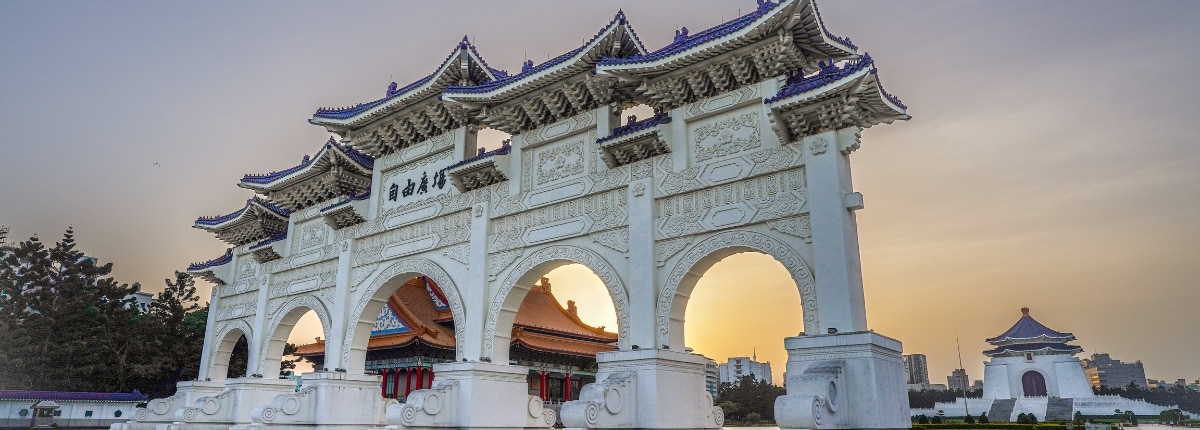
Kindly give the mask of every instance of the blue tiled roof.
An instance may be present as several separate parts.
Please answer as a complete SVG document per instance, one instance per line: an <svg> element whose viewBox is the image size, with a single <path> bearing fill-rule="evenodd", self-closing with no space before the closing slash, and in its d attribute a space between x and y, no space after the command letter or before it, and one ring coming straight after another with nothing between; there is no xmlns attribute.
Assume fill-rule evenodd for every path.
<svg viewBox="0 0 1200 430"><path fill-rule="evenodd" d="M284 239L288 236L286 232L281 232L283 233L278 233L268 238L258 242L250 246L249 249L253 249L262 247L274 242L276 242Z"/></svg>
<svg viewBox="0 0 1200 430"><path fill-rule="evenodd" d="M789 79L783 88L774 96L764 100L764 103L770 103L816 89L829 84L873 65L873 60L868 54L864 54L861 58L848 61L840 68L830 60L819 62L820 71L813 75L805 76L798 73Z"/></svg>
<svg viewBox="0 0 1200 430"><path fill-rule="evenodd" d="M347 204L353 201L359 201L364 200L370 196L370 188L362 193L357 195L350 196L347 198L340 200L325 207L320 209L321 212L323 212L336 207Z"/></svg>
<svg viewBox="0 0 1200 430"><path fill-rule="evenodd" d="M483 159L498 155L506 155L510 153L511 149L511 142L506 139L500 147L491 151L485 151L481 148L477 156L459 162L447 167L446 170L450 170Z"/></svg>
<svg viewBox="0 0 1200 430"><path fill-rule="evenodd" d="M187 271L192 272L203 270L208 268L220 266L228 263L232 261L233 253L233 248L229 248L224 255L214 259L198 263L194 263L188 266Z"/></svg>
<svg viewBox="0 0 1200 430"><path fill-rule="evenodd" d="M1049 350L1059 352L1073 352L1082 351L1081 347L1064 343L1023 343L1003 346L992 350L984 351L984 355L996 355L1011 352L1021 353L1026 352L1031 352L1043 350Z"/></svg>
<svg viewBox="0 0 1200 430"><path fill-rule="evenodd" d="M907 106L896 96L886 91L883 86L881 81L878 77L877 72L879 71L876 69L872 69L871 73L876 75L876 82L879 90L885 98L902 109L907 109Z"/></svg>
<svg viewBox="0 0 1200 430"><path fill-rule="evenodd" d="M0 390L0 400L31 400L38 401L42 400L59 401L99 401L122 402L145 402L149 398L135 389L132 393L77 392L55 391Z"/></svg>
<svg viewBox="0 0 1200 430"><path fill-rule="evenodd" d="M650 117L642 120L635 120L623 126L614 128L611 134L602 138L596 140L600 143L643 130L662 124L666 124L671 122L671 117L665 112L660 112Z"/></svg>
<svg viewBox="0 0 1200 430"><path fill-rule="evenodd" d="M990 343L996 343L1008 340L1017 339L1031 339L1040 337L1057 338L1074 338L1074 334L1055 331L1038 322L1029 315L1028 308L1024 308L1022 317L1009 329L1004 334L986 340Z"/></svg>
<svg viewBox="0 0 1200 430"><path fill-rule="evenodd" d="M318 118L344 120L362 113L393 99L406 96L414 90L428 83L437 76L437 71L399 89L394 81L390 84L383 98L369 102L361 103L350 107L334 108L319 108L314 115L314 118ZM491 68L470 42L465 35L458 45L443 61L437 70L441 70L459 51L465 49L470 51L481 63L484 69L495 76L499 72L506 74L503 71Z"/></svg>
<svg viewBox="0 0 1200 430"><path fill-rule="evenodd" d="M505 86L559 65L576 56L614 27L628 24L622 9L604 28L599 31L589 40L580 47L558 56L540 64L534 65L533 61L529 60L524 64L520 73L507 76L476 86L464 86L452 85L446 88L446 93L472 94L485 93ZM630 35L641 51L645 51L644 46L629 24Z"/></svg>
<svg viewBox="0 0 1200 430"><path fill-rule="evenodd" d="M232 213L214 217L201 217L197 219L196 224L206 226L215 226L236 218L246 211L252 204L257 203L283 217L289 217L290 211L263 200L256 196L246 201L246 205L242 208Z"/></svg>
<svg viewBox="0 0 1200 430"><path fill-rule="evenodd" d="M342 153L365 169L372 169L374 159L354 149L347 145L341 145L331 137L315 157L304 156L302 163L294 167L282 171L274 172L263 175L258 175L248 174L243 177L242 182L263 185L271 183L306 168L321 157L323 151L336 150Z"/></svg>
<svg viewBox="0 0 1200 430"><path fill-rule="evenodd" d="M814 12L817 17L818 22L825 36L832 40L849 48L853 51L857 51L858 47L854 44L851 41L848 37L840 37L829 32L822 19L816 1L812 1Z"/></svg>
<svg viewBox="0 0 1200 430"><path fill-rule="evenodd" d="M599 62L600 65L610 65L633 64L654 61L679 53L720 38L745 28L775 8L779 3L760 0L758 8L754 11L689 36L686 26L678 31L672 43L656 51L641 55L636 55L626 58L606 58Z"/></svg>

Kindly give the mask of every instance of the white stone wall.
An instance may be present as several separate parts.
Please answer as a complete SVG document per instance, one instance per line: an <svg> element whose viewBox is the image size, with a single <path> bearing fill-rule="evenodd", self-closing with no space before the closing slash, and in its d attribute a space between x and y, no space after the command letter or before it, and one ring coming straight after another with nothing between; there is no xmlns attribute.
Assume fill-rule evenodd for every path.
<svg viewBox="0 0 1200 430"><path fill-rule="evenodd" d="M1052 397L1073 398L1086 398L1094 395L1079 360L1072 356L1060 354L1061 355L1034 355L1032 360L1028 360L1024 357L994 357L985 366L984 397L998 399L1023 397L1022 376L1029 371L1037 371L1045 378L1048 395Z"/></svg>
<svg viewBox="0 0 1200 430"><path fill-rule="evenodd" d="M100 402L78 401L55 401L60 407L61 415L55 418L55 422L61 427L106 427L110 424L130 420L133 416L136 402ZM0 400L0 427L28 427L32 421L33 410L31 406L38 401L24 400ZM28 414L23 417L19 414L22 409L28 410ZM115 416L119 410L121 417ZM91 416L86 416L90 410Z"/></svg>

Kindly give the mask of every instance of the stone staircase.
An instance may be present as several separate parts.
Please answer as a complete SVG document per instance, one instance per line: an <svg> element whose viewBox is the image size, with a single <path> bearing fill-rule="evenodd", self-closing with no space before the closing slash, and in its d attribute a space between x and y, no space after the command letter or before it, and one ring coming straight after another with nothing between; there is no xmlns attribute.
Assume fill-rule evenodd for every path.
<svg viewBox="0 0 1200 430"><path fill-rule="evenodd" d="M1073 399L1067 398L1049 398L1046 411L1045 421L1069 421L1073 419Z"/></svg>
<svg viewBox="0 0 1200 430"><path fill-rule="evenodd" d="M987 414L990 422L1007 422L1011 421L1011 416L1017 399L997 399L994 400L990 409Z"/></svg>

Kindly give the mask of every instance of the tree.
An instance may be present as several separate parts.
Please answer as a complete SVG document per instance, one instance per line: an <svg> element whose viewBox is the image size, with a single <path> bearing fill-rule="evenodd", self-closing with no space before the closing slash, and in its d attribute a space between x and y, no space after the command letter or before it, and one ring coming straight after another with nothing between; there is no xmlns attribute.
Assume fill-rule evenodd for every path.
<svg viewBox="0 0 1200 430"><path fill-rule="evenodd" d="M931 424L942 424L943 422L943 418L939 415L934 415L930 421Z"/></svg>
<svg viewBox="0 0 1200 430"><path fill-rule="evenodd" d="M744 413L740 417L731 415L727 410L725 415L732 419L743 418L750 420L750 413L756 413L761 420L774 421L774 403L776 398L786 393L784 388L775 386L758 379L753 375L747 375L732 383L722 383L718 390L718 403L724 403L729 402L738 405L739 412Z"/></svg>
<svg viewBox="0 0 1200 430"><path fill-rule="evenodd" d="M133 368L128 365L135 355L143 320L135 307L125 298L137 290L137 286L119 284L110 277L112 264L99 265L76 248L73 231L69 227L62 240L48 249L35 238L21 243L13 250L5 253L0 269L0 291L5 299L0 324L6 333L0 340L6 346L1 354L8 369L0 380L3 388L79 391L128 391L132 388Z"/></svg>
<svg viewBox="0 0 1200 430"><path fill-rule="evenodd" d="M920 414L919 416L918 414L918 424L929 424L930 420L928 416L924 414Z"/></svg>
<svg viewBox="0 0 1200 430"><path fill-rule="evenodd" d="M1029 419L1027 414L1023 413L1019 413L1017 417L1017 421L1015 421L1019 424L1030 424Z"/></svg>
<svg viewBox="0 0 1200 430"><path fill-rule="evenodd" d="M966 415L964 418L964 422L967 424L975 424L976 421L975 421L974 417L970 415Z"/></svg>
<svg viewBox="0 0 1200 430"><path fill-rule="evenodd" d="M978 419L978 423L981 424L987 424L990 422L986 412L982 413L981 413Z"/></svg>
<svg viewBox="0 0 1200 430"><path fill-rule="evenodd" d="M151 301L149 313L153 323L153 328L150 332L156 353L151 355L154 359L154 373L147 382L153 385L147 392L153 396L165 396L174 394L176 382L195 379L198 375L199 367L207 316L207 308L200 308L194 280L190 274L176 271L174 280L164 279L165 288ZM196 322L196 314L203 312L203 318Z"/></svg>

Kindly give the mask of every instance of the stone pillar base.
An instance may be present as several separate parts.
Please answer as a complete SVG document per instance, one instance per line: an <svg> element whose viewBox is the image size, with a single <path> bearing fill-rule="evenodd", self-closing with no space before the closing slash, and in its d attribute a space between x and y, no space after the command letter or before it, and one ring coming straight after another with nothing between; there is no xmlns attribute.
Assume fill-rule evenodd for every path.
<svg viewBox="0 0 1200 430"><path fill-rule="evenodd" d="M785 338L785 344L788 354L786 386L787 394L776 399L775 414L777 424L783 429L890 429L911 428L900 341L871 332L846 333Z"/></svg>
<svg viewBox="0 0 1200 430"><path fill-rule="evenodd" d="M297 392L276 395L268 405L255 407L249 415L255 424L247 427L286 427L319 426L323 428L352 427L375 427L384 425L384 409L389 399L382 398L379 393L380 377L375 375L352 375L341 372L314 372L302 375L302 388Z"/></svg>
<svg viewBox="0 0 1200 430"><path fill-rule="evenodd" d="M224 382L194 381L177 382L177 392L170 397L148 400L146 407L136 408L132 419L124 423L117 423L110 426L110 430L154 430L159 424L169 424L176 421L175 414L176 410L193 405L201 397L217 395L224 391Z"/></svg>
<svg viewBox="0 0 1200 430"><path fill-rule="evenodd" d="M386 418L389 429L412 428L549 428L556 422L554 411L543 407L542 399L528 394L528 367L476 362L434 364L435 379L433 388L414 391L409 394L405 403L394 403L387 406Z"/></svg>
<svg viewBox="0 0 1200 430"><path fill-rule="evenodd" d="M276 395L295 392L296 382L288 379L238 378L226 380L224 391L216 395L201 397L195 400L190 407L184 407L176 410L175 415L176 424L183 423L178 428L202 430L217 425L251 424L251 412L255 407L270 404Z"/></svg>
<svg viewBox="0 0 1200 430"><path fill-rule="evenodd" d="M567 402L562 406L562 422L566 427L585 428L701 429L719 429L724 423L723 411L713 405L713 400L705 385L705 359L701 355L665 350L606 351L597 355L599 369L596 383L584 385L579 400Z"/></svg>

